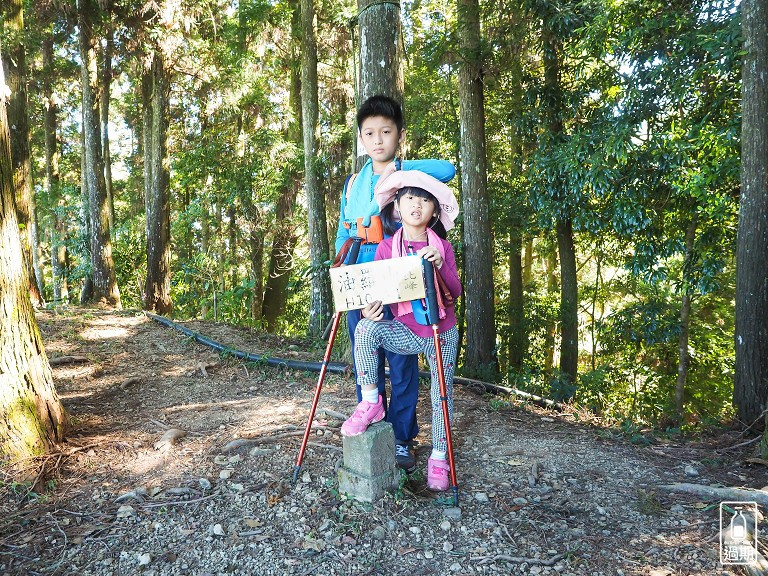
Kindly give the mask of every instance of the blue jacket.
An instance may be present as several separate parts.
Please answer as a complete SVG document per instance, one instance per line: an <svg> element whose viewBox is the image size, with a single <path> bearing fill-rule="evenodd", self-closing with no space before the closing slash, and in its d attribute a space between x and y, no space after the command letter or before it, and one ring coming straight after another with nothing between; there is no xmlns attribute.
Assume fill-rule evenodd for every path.
<svg viewBox="0 0 768 576"><path fill-rule="evenodd" d="M370 222L370 217L379 214L379 209L373 197L374 188L379 178L378 174L373 174L372 161L369 159L360 171L352 184L352 188L347 199L346 189L342 191L340 207L340 215L335 244L335 250L337 254L347 239L356 235L356 226L357 218L363 218ZM420 170L444 182L450 181L455 176L455 169L451 162L445 160L428 159L424 160L407 160L402 162L401 170ZM359 263L373 261L378 244L362 244L357 261ZM349 224L350 228L345 227L345 223Z"/></svg>

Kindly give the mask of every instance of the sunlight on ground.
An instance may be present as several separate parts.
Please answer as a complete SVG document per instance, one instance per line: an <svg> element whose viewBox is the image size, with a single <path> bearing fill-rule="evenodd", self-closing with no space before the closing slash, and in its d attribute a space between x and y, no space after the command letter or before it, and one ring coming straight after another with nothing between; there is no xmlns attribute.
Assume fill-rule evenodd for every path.
<svg viewBox="0 0 768 576"><path fill-rule="evenodd" d="M112 326L101 328L93 326L81 331L80 336L85 340L96 340L120 338L125 338L130 335L129 330L125 328Z"/></svg>
<svg viewBox="0 0 768 576"><path fill-rule="evenodd" d="M133 317L117 317L108 316L91 319L88 327L81 331L79 335L82 339L91 341L121 338L127 338L134 335L134 329L140 324L146 321L145 317L140 315Z"/></svg>

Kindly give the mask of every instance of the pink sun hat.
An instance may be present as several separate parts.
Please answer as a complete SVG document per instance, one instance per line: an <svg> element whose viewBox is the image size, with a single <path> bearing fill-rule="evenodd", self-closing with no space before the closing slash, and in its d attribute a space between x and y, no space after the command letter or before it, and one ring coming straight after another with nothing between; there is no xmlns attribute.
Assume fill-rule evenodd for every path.
<svg viewBox="0 0 768 576"><path fill-rule="evenodd" d="M380 209L394 201L396 195L399 190L406 187L418 187L430 192L437 200L441 208L440 219L446 231L452 229L459 212L459 207L453 191L443 182L423 172L416 170L395 170L394 162L383 171L375 188L374 197ZM394 216L398 221L402 220L396 206L394 210Z"/></svg>

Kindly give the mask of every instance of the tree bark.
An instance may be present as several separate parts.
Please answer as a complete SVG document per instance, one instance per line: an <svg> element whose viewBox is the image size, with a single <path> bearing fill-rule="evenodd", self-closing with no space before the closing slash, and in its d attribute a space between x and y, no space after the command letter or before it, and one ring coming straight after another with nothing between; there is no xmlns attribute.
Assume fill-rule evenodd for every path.
<svg viewBox="0 0 768 576"><path fill-rule="evenodd" d="M170 295L170 160L168 156L168 87L164 56L160 49L155 49L149 69L145 69L142 79L144 106L144 164L147 272L144 288L144 309L160 314L169 314L172 310L172 303Z"/></svg>
<svg viewBox="0 0 768 576"><path fill-rule="evenodd" d="M459 39L463 58L460 65L458 86L460 118L462 169L461 173L464 247L464 298L466 327L465 332L464 373L469 376L492 376L498 372L495 356L496 342L493 271L493 238L490 226L486 158L486 147L479 4L477 0L458 0L458 21Z"/></svg>
<svg viewBox="0 0 768 576"><path fill-rule="evenodd" d="M91 235L90 208L90 203L88 181L86 174L85 133L84 129L81 129L81 187L79 217L82 234L85 239L82 247L84 254L89 262L91 259L91 245L90 241ZM79 300L79 304L83 305L93 300L93 285L92 276L90 270L82 280Z"/></svg>
<svg viewBox="0 0 768 576"><path fill-rule="evenodd" d="M402 53L400 41L401 33L400 4L385 2L374 0L358 0L358 9L360 70L358 95L361 103L371 96L380 94L392 97L402 104L403 90Z"/></svg>
<svg viewBox="0 0 768 576"><path fill-rule="evenodd" d="M556 252L552 249L543 259L547 284L547 294L551 295L557 292L559 285L558 279L556 273L556 269L558 265ZM545 355L544 370L548 375L554 367L555 351L556 322L548 322L546 327L545 338Z"/></svg>
<svg viewBox="0 0 768 576"><path fill-rule="evenodd" d="M276 208L276 224L272 242L268 271L262 309L262 317L266 331L272 333L276 331L278 318L285 310L287 285L294 267L293 252L297 238L292 220L294 203L301 183L293 177L287 184Z"/></svg>
<svg viewBox="0 0 768 576"><path fill-rule="evenodd" d="M575 249L571 219L558 220L556 225L561 276L561 299L560 308L561 330L560 370L561 376L571 385L575 385L577 380L578 358L578 291Z"/></svg>
<svg viewBox="0 0 768 576"><path fill-rule="evenodd" d="M522 277L522 282L524 287L530 286L532 274L533 256L533 239L529 238L525 243Z"/></svg>
<svg viewBox="0 0 768 576"><path fill-rule="evenodd" d="M228 231L228 255L226 260L229 264L230 272L230 285L232 289L239 284L237 248L237 215L235 203L233 200L227 207Z"/></svg>
<svg viewBox="0 0 768 576"><path fill-rule="evenodd" d="M285 310L287 285L294 267L293 254L297 239L293 218L293 210L301 183L297 175L292 175L286 180L286 184L275 211L275 226L263 302L262 315L265 329L269 332L276 332L278 318ZM300 146L303 138L301 132L302 120L301 88L301 62L298 53L301 30L301 5L291 0L292 11L291 33L294 40L290 63L290 83L289 102L294 113L294 121L288 125L286 137Z"/></svg>
<svg viewBox="0 0 768 576"><path fill-rule="evenodd" d="M735 333L736 367L734 397L739 419L746 425L754 424L766 406L768 395L768 283L765 278L768 267L768 0L747 0L742 4L744 47L745 52L742 73L741 195L740 199L736 257L736 328Z"/></svg>
<svg viewBox="0 0 768 576"><path fill-rule="evenodd" d="M312 271L308 335L313 338L321 338L331 314L332 304L331 290L329 274L323 263L329 259L329 248L324 197L317 160L318 152L318 96L317 47L314 26L315 10L313 0L301 0L302 28L302 87L301 91L305 178L309 232L309 248Z"/></svg>
<svg viewBox="0 0 768 576"><path fill-rule="evenodd" d="M566 202L564 184L557 182L560 189L556 197L556 231L560 264L561 280L560 320L561 324L560 375L567 385L575 385L577 381L578 363L578 287L571 211ZM549 131L555 138L562 133L562 94L560 74L561 42L551 28L552 23L545 18L542 25L543 58L547 112L549 120Z"/></svg>
<svg viewBox="0 0 768 576"><path fill-rule="evenodd" d="M29 296L29 275L22 256L18 224L14 206L13 168L11 157L9 128L5 101L0 98L0 297L6 305L0 306L0 423L0 455L13 458L21 458L42 454L58 442L62 441L70 420L54 388L52 375ZM5 85L2 63L0 59L0 85Z"/></svg>
<svg viewBox="0 0 768 576"><path fill-rule="evenodd" d="M54 46L51 28L42 42L42 57L43 65L41 77L42 88L45 104L44 130L45 134L46 174L46 191L51 202L55 207L53 211L53 226L51 232L51 258L53 282L53 295L55 303L68 302L69 298L68 283L67 249L66 245L67 227L66 204L61 194L59 166L59 154L57 138L58 126L58 99L54 92L52 79L54 72L53 58Z"/></svg>
<svg viewBox="0 0 768 576"><path fill-rule="evenodd" d="M116 279L110 237L108 211L102 152L98 95L98 75L96 53L96 39L93 33L93 27L96 20L97 8L92 0L79 0L78 10L79 45L82 69L82 90L85 169L83 177L86 182L89 196L90 244L91 252L91 275L93 283L93 300L113 307L121 308L120 294Z"/></svg>
<svg viewBox="0 0 768 576"><path fill-rule="evenodd" d="M522 248L522 238L517 230L511 229L510 234L509 261L510 288L509 299L509 349L508 356L509 368L515 370L521 370L527 353L528 341L525 324L523 278L523 271L521 254Z"/></svg>
<svg viewBox="0 0 768 576"><path fill-rule="evenodd" d="M251 304L251 318L255 321L261 320L264 293L263 278L264 240L261 232L254 226L250 232L249 237L251 272L251 278L253 282L253 286Z"/></svg>
<svg viewBox="0 0 768 576"><path fill-rule="evenodd" d="M100 104L103 158L104 164L105 187L107 200L109 228L111 236L115 234L115 220L112 178L109 131L109 111L111 95L112 65L112 57L114 45L114 31L111 25L107 26L103 56L103 61L101 83L101 95Z"/></svg>
<svg viewBox="0 0 768 576"><path fill-rule="evenodd" d="M37 307L45 305L42 293L42 275L38 273L37 259L38 241L32 181L29 132L25 36L22 0L11 0L1 9L6 31L12 40L2 57L6 84L10 92L7 110L8 124L10 128L10 142L17 216L21 234L22 252L30 283L29 289L33 304Z"/></svg>
<svg viewBox="0 0 768 576"><path fill-rule="evenodd" d="M691 299L691 288L689 284L689 279L685 277L689 272L694 255L694 247L698 218L694 208L694 215L686 230L685 239L685 256L683 270L683 289L680 314L680 334L678 344L678 365L675 394L675 406L678 417L682 420L683 416L685 390L687 381L689 362L689 346Z"/></svg>

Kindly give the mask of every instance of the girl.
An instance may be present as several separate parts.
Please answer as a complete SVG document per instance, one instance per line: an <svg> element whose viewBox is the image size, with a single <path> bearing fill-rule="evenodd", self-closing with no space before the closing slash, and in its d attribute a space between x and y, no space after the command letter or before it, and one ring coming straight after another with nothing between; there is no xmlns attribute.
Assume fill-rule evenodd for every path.
<svg viewBox="0 0 768 576"><path fill-rule="evenodd" d="M390 168L382 174L374 195L381 209L381 219L385 232L393 235L380 243L375 255L375 260L414 255L431 261L450 295L451 304L440 304L438 330L440 334L444 374L448 399L449 420L453 413L452 387L458 340L455 315L452 301L462 293L452 246L445 238L445 232L451 228L458 213L458 205L450 188L435 178L416 170L396 171ZM370 424L383 420L384 412L376 381L379 358L377 351L380 347L399 354L425 353L431 369L432 437L433 451L428 461L427 486L433 490L447 490L449 486L449 465L446 459L446 432L440 402L439 385L433 334L430 326L419 322L415 313L421 306L420 302L407 302L390 305L395 320L385 320L383 304L377 301L364 308L355 332L355 360L358 382L361 386L362 400L353 414L342 426L341 433L347 437L363 433ZM398 230L396 222L402 225Z"/></svg>
<svg viewBox="0 0 768 576"><path fill-rule="evenodd" d="M358 134L364 150L370 157L355 177L348 178L341 196L339 220L335 247L337 254L348 238L360 236L367 240L360 248L356 263L372 262L380 239L374 230L380 231L379 207L374 198L374 188L384 170L394 162L406 169L421 170L445 182L453 178L456 171L450 162L442 160L400 160L396 158L397 152L405 140L404 121L401 106L394 99L377 94L367 99L357 111ZM418 396L418 361L415 355L403 355L381 350L377 380L387 421L392 424L396 440L395 453L397 465L409 473L416 469L416 461L413 447L418 431L416 412ZM355 328L361 317L360 310L350 310L347 315L349 335L353 350L355 346ZM385 355L389 366L390 384L389 406L386 395L384 361ZM363 398L358 383L357 390L358 402ZM358 227L358 221L363 227L362 232Z"/></svg>

